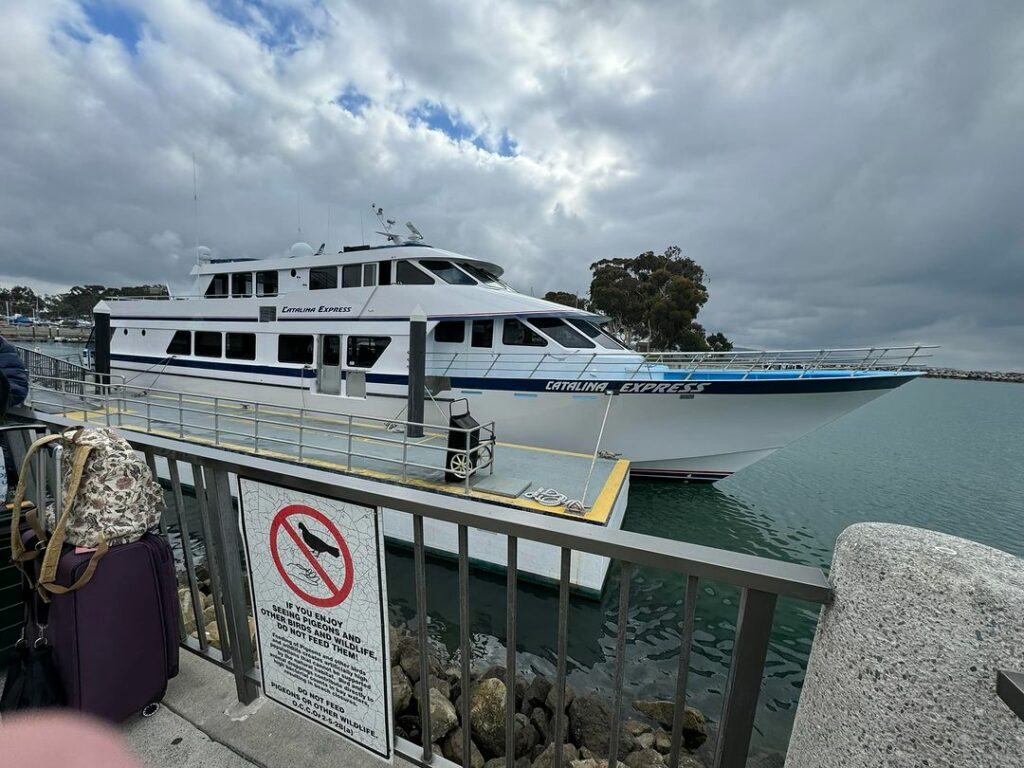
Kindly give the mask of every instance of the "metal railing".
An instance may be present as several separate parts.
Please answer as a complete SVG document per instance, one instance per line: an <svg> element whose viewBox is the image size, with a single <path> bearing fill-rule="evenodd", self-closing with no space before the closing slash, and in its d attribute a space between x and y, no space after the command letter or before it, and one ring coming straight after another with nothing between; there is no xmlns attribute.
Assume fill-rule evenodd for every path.
<svg viewBox="0 0 1024 768"><path fill-rule="evenodd" d="M928 352L937 346L918 346L838 349L709 352L627 352L578 350L574 352L503 352L465 351L447 352L433 351L427 353L427 375L453 376L537 378L608 379L619 381L646 380L687 380L729 373L735 379L778 377L780 372L789 371L792 378L853 376L874 371L901 372L932 356Z"/></svg>
<svg viewBox="0 0 1024 768"><path fill-rule="evenodd" d="M40 352L21 345L15 345L32 380L41 383L50 388L69 393L81 395L86 394L88 384L95 382L95 375L93 371L77 363Z"/></svg>
<svg viewBox="0 0 1024 768"><path fill-rule="evenodd" d="M416 488L401 488L365 478L333 474L307 466L298 466L135 432L124 435L155 469L158 456L167 462L172 502L168 521L188 547L189 537L202 539L207 567L221 649L214 650L202 622L202 607L194 557L185 554L181 568L198 628L194 639L181 628L182 646L232 671L239 701L247 704L258 696L258 676L248 621L251 608L241 551L239 514L233 502L233 476L255 478L292 490L322 495L339 501L395 510L412 516L420 680L430 680L424 521L440 521L458 528L459 651L462 661L462 681L471 679L469 531L483 532L507 538L506 680L516 680L518 557L521 543L555 546L560 564L555 692L553 768L565 768L561 748L566 732L565 696L568 656L570 565L573 552L609 557L618 563L621 575L614 678L611 699L609 766L615 768L622 712L632 573L640 565L685 575L675 691L675 706L668 765L679 765L698 589L706 579L740 588L734 643L715 746L715 768L741 768L746 762L762 681L777 597L787 597L822 604L830 598L830 588L819 569L619 530L599 528L511 509L496 517L482 511L467 498L444 498ZM396 737L396 753L416 764L430 764L434 759L428 697L419 696L422 746ZM183 511L182 467L189 467L199 510L197 531L190 531ZM507 685L505 713L507 767L515 762L515 687ZM472 730L468 711L470 696L462 696L463 755L471 755ZM25 412L56 430L68 420ZM678 612L675 601L664 610ZM23 455L27 442L14 451Z"/></svg>
<svg viewBox="0 0 1024 768"><path fill-rule="evenodd" d="M100 387L94 383L44 374L33 378L32 405L55 412L76 411L76 420L90 425L122 427L153 433L168 433L183 440L205 438L216 446L270 453L301 461L312 460L318 455L338 459L339 468L352 472L376 461L396 468L404 482L412 470L449 472L460 480L466 494L471 490L471 479L484 470L493 475L496 452L495 422L491 421L470 429L400 419L348 414L310 408L268 404L252 400L189 393L133 385L118 381ZM422 427L426 436L422 439L409 437L410 427ZM440 462L426 462L415 458L422 452L439 457ZM359 445L381 449L375 452L359 451ZM69 402L68 394L83 396ZM454 434L456 447L448 447ZM400 455L387 455L389 449Z"/></svg>

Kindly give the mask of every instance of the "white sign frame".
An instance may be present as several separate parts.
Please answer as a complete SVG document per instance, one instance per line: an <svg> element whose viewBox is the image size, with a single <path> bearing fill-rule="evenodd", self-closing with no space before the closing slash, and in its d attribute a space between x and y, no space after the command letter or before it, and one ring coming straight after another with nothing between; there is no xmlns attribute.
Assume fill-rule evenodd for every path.
<svg viewBox="0 0 1024 768"><path fill-rule="evenodd" d="M256 638L263 695L340 736L384 762L393 763L393 717L382 510L239 476L238 494L246 561L256 626ZM364 708L337 695L346 684L372 688L379 679L381 686L375 699ZM290 523L295 518L309 523L300 536ZM320 552L314 552L307 546L310 534L319 539ZM299 676L289 670L311 661L307 674ZM366 616L352 618L356 606L365 606ZM318 680L334 688L335 697L322 686L317 687ZM333 581L325 568L344 576ZM363 724L347 725L356 718L363 719ZM328 556L321 566L321 553Z"/></svg>

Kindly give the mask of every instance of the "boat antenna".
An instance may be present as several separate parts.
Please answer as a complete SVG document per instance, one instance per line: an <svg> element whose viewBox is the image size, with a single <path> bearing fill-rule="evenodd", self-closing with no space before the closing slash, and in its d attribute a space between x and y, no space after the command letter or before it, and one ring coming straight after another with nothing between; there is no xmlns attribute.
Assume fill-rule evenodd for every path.
<svg viewBox="0 0 1024 768"><path fill-rule="evenodd" d="M195 256L196 264L199 264L199 228L198 205L198 195L197 172L196 156L194 150L192 154L193 164L194 200L194 236Z"/></svg>
<svg viewBox="0 0 1024 768"><path fill-rule="evenodd" d="M389 243L396 244L401 244L401 235L391 232L391 228L395 225L396 221L392 219L385 218L383 208L371 203L371 208L376 216L383 230L375 232L385 237Z"/></svg>

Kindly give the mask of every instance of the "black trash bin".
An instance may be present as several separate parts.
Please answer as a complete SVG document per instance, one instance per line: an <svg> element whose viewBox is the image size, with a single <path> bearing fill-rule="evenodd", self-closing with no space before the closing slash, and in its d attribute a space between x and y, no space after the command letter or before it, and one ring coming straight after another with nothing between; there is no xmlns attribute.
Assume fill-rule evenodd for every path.
<svg viewBox="0 0 1024 768"><path fill-rule="evenodd" d="M480 424L470 415L468 401L454 401L449 408L454 408L456 402L464 402L466 407L465 413L457 415L450 412L448 443L445 478L446 482L459 482L464 481L467 475L477 466L479 460ZM467 448L470 452L467 458L466 454Z"/></svg>

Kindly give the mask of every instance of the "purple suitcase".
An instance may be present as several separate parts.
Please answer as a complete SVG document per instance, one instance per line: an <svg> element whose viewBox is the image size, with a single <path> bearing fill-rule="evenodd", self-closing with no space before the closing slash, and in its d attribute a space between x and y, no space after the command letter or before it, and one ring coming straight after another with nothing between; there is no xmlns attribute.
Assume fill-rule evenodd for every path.
<svg viewBox="0 0 1024 768"><path fill-rule="evenodd" d="M169 679L178 673L179 606L173 554L165 538L149 532L137 542L112 547L99 562L92 579L81 589L51 598L45 635L54 649L54 658L66 693L68 706L112 722L120 722L163 699ZM56 582L66 586L74 583L87 566L91 553L76 554L72 546L66 546L59 562Z"/></svg>

